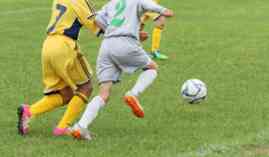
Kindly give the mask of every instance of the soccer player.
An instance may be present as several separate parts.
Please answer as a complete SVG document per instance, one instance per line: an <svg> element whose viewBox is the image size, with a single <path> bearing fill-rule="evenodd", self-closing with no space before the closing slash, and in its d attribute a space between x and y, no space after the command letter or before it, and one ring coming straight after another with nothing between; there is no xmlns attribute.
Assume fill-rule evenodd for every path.
<svg viewBox="0 0 269 157"><path fill-rule="evenodd" d="M87 0L54 0L53 3L51 19L47 29L47 37L43 44L42 55L42 69L44 89L44 97L30 106L26 104L21 105L18 110L18 130L19 134L24 135L28 133L29 127L29 122L32 117L38 116L46 112L51 111L68 103L65 113L52 133L56 136L65 135L68 133L68 126L71 125L74 120L85 106L92 91L91 74L91 70L85 57L81 53L77 41L81 27L84 26L91 31L95 33L99 30L94 21L95 13L93 9Z"/></svg>
<svg viewBox="0 0 269 157"><path fill-rule="evenodd" d="M87 129L88 127L96 117L99 110L107 104L113 83L118 82L121 72L132 73L139 69L143 70L133 88L124 95L124 100L131 109L135 116L139 118L144 118L144 112L142 107L139 102L138 97L145 89L151 85L157 76L157 65L146 53L141 46L139 40L139 33L141 16L148 11L156 12L164 17L169 17L173 16L173 12L157 4L151 0L113 0L108 3L96 17L98 22L99 15L107 15L108 21L108 25L105 29L104 39L102 43L97 61L97 75L100 85L99 94L91 100L81 118L72 128L72 135L76 138L81 139L79 138L90 140L92 138Z"/></svg>
<svg viewBox="0 0 269 157"><path fill-rule="evenodd" d="M160 49L161 39L161 35L164 28L164 24L162 25L155 25L152 32L152 39L150 55L151 55L153 59L164 60L168 59L168 56L165 55L161 53ZM160 14L152 12L148 12L143 15L142 18L141 31L144 27L145 23L148 19L152 19L156 22L158 18L162 18L164 18L160 16ZM153 0L157 3L159 3L160 0ZM165 19L162 19L163 20Z"/></svg>

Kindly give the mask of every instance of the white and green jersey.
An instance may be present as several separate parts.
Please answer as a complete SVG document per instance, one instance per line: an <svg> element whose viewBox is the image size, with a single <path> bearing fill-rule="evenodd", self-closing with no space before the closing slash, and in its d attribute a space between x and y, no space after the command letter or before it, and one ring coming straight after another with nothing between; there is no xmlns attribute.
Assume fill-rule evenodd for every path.
<svg viewBox="0 0 269 157"><path fill-rule="evenodd" d="M101 22L104 25L105 29L105 33L104 37L107 38L122 36L125 36L135 38L138 40L139 38L140 20L142 15L146 12L154 12L162 14L166 9L158 4L151 0L111 0L111 1L107 3L97 15L96 20Z"/></svg>

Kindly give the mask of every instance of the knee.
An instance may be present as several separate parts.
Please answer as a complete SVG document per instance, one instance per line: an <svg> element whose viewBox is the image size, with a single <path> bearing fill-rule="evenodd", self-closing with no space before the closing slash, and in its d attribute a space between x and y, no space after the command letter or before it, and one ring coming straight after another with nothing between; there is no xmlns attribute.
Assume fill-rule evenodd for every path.
<svg viewBox="0 0 269 157"><path fill-rule="evenodd" d="M99 95L103 100L105 103L105 104L109 101L110 93L113 83L112 81L108 81L110 82L105 82L100 84L100 88Z"/></svg>
<svg viewBox="0 0 269 157"><path fill-rule="evenodd" d="M67 104L72 98L74 94L73 93L72 89L69 87L68 87L61 89L59 92L60 96L61 95L63 99L63 104Z"/></svg>
<svg viewBox="0 0 269 157"><path fill-rule="evenodd" d="M93 90L93 87L91 81L88 81L88 82L78 86L78 90L76 90L84 95L88 98L89 98Z"/></svg>
<svg viewBox="0 0 269 157"><path fill-rule="evenodd" d="M143 69L146 70L156 70L157 72L158 68L158 64L156 62L152 61Z"/></svg>
<svg viewBox="0 0 269 157"><path fill-rule="evenodd" d="M110 89L108 88L103 88L101 87L99 94L99 95L103 100L106 104L109 100L110 96Z"/></svg>
<svg viewBox="0 0 269 157"><path fill-rule="evenodd" d="M160 29L164 29L165 25L166 19L164 16L161 16L155 20L155 27L156 27Z"/></svg>
<svg viewBox="0 0 269 157"><path fill-rule="evenodd" d="M109 100L110 94L110 92L109 91L101 91L99 94L99 95L103 100L106 104Z"/></svg>

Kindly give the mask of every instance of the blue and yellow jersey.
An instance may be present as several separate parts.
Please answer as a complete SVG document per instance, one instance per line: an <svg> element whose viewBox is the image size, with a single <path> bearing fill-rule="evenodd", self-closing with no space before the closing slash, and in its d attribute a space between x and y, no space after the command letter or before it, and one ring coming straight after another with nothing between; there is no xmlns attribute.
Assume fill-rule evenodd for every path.
<svg viewBox="0 0 269 157"><path fill-rule="evenodd" d="M81 27L84 26L91 31L96 34L99 30L94 21L95 12L93 8L89 3L88 0L54 0L52 9L52 13L50 21L47 30L48 35L53 35L58 34L67 36L75 40L79 39L78 38Z"/></svg>

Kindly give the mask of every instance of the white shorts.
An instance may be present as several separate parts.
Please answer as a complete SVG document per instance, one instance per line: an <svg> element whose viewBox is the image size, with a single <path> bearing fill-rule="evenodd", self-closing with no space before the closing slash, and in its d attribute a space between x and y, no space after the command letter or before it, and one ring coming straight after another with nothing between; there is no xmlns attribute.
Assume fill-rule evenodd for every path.
<svg viewBox="0 0 269 157"><path fill-rule="evenodd" d="M107 38L103 40L99 53L99 55L97 59L97 67L96 65L97 76L99 83L101 83L109 81L118 82L121 74L123 72L128 73L132 73L139 69L142 69L146 67L151 61L150 57L147 54L143 48L141 47L140 42L132 38L128 37L115 37L111 38Z"/></svg>

